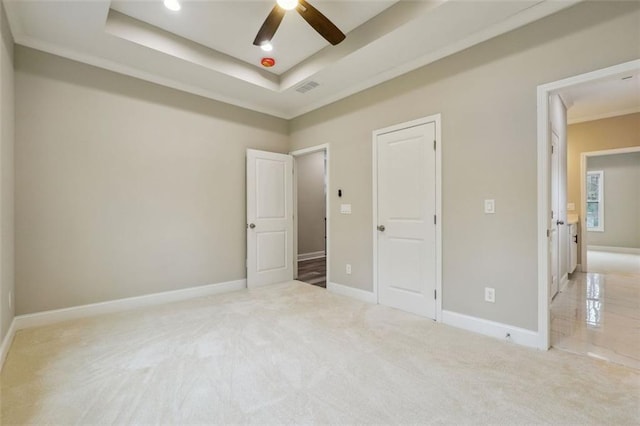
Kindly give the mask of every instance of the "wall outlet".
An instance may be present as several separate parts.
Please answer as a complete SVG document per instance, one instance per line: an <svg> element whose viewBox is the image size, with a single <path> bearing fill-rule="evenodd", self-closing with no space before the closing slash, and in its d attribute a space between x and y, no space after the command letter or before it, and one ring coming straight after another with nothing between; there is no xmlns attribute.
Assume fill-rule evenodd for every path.
<svg viewBox="0 0 640 426"><path fill-rule="evenodd" d="M485 287L485 300L486 302L495 303L495 289L493 288Z"/></svg>
<svg viewBox="0 0 640 426"><path fill-rule="evenodd" d="M350 274L352 273L352 269L351 264L346 264L346 274Z"/></svg>

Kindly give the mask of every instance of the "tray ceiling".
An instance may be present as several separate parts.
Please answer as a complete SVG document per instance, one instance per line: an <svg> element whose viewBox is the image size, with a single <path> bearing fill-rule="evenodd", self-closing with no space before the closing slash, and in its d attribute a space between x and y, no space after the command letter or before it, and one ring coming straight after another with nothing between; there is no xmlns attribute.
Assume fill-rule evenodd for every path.
<svg viewBox="0 0 640 426"><path fill-rule="evenodd" d="M578 2L574 0L560 2L549 0L479 1L390 1L374 0L340 1L316 0L310 2L348 34L346 40L332 47L295 12L288 12L273 40L274 50L267 55L252 43L255 34L276 1L182 1L182 10L173 13L164 7L161 0L132 1L84 0L63 1L47 0L3 0L16 43L181 90L283 118L292 118L330 103L558 11ZM257 64L263 56L273 56L278 64L269 70ZM317 83L316 87L303 93L297 89L312 81Z"/></svg>

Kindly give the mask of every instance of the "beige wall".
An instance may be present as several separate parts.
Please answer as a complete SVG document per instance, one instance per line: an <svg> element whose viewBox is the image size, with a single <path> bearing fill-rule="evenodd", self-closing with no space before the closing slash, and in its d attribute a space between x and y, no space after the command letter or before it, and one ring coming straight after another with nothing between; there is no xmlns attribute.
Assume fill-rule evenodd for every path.
<svg viewBox="0 0 640 426"><path fill-rule="evenodd" d="M588 232L587 241L588 245L631 248L640 248L640 152L623 154L589 157L587 161L587 171L604 171L604 232Z"/></svg>
<svg viewBox="0 0 640 426"><path fill-rule="evenodd" d="M324 171L325 165L325 153L322 151L296 157L297 187L298 222L298 254L305 254L324 251L325 239L325 175Z"/></svg>
<svg viewBox="0 0 640 426"><path fill-rule="evenodd" d="M13 57L13 41L5 15L4 6L0 4L0 100L0 341L4 339L14 315L14 164L14 80Z"/></svg>
<svg viewBox="0 0 640 426"><path fill-rule="evenodd" d="M332 155L331 170L331 276L334 282L366 290L372 290L372 236L371 135L373 130L436 113L442 113L443 193L443 309L535 330L537 326L537 177L536 88L540 84L624 62L640 57L640 4L633 2L585 2L569 9L296 119L290 124L293 149L330 142ZM339 201L353 204L353 215L338 215L336 189L341 187L346 195ZM482 296L485 285L496 288L496 303L485 303ZM484 198L496 199L496 215L483 214ZM353 265L353 275L344 274L346 262Z"/></svg>
<svg viewBox="0 0 640 426"><path fill-rule="evenodd" d="M173 90L18 46L16 53L16 303L18 315L28 313L245 278L245 151L247 147L279 152L288 151L287 121L282 120Z"/></svg>

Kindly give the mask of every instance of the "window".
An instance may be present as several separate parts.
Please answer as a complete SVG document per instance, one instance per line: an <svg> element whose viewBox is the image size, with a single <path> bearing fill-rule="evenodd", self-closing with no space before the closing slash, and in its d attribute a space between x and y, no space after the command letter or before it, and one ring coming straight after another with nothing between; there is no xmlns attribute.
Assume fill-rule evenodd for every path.
<svg viewBox="0 0 640 426"><path fill-rule="evenodd" d="M603 202L604 180L603 171L591 171L587 173L586 187L587 197L587 204L586 223L588 231L597 231L602 232L604 231Z"/></svg>

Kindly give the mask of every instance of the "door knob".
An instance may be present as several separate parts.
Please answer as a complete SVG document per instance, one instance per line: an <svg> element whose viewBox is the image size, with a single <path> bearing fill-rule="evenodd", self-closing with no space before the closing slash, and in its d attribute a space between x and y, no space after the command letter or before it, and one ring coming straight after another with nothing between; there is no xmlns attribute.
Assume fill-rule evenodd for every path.
<svg viewBox="0 0 640 426"><path fill-rule="evenodd" d="M251 229L253 229L257 226L253 223L251 223L247 226Z"/></svg>
<svg viewBox="0 0 640 426"><path fill-rule="evenodd" d="M563 225L566 223L563 221L559 220L555 223L557 223L557 225Z"/></svg>
<svg viewBox="0 0 640 426"><path fill-rule="evenodd" d="M384 225L381 225L377 226L377 228L380 232L384 232L386 228L385 227Z"/></svg>

